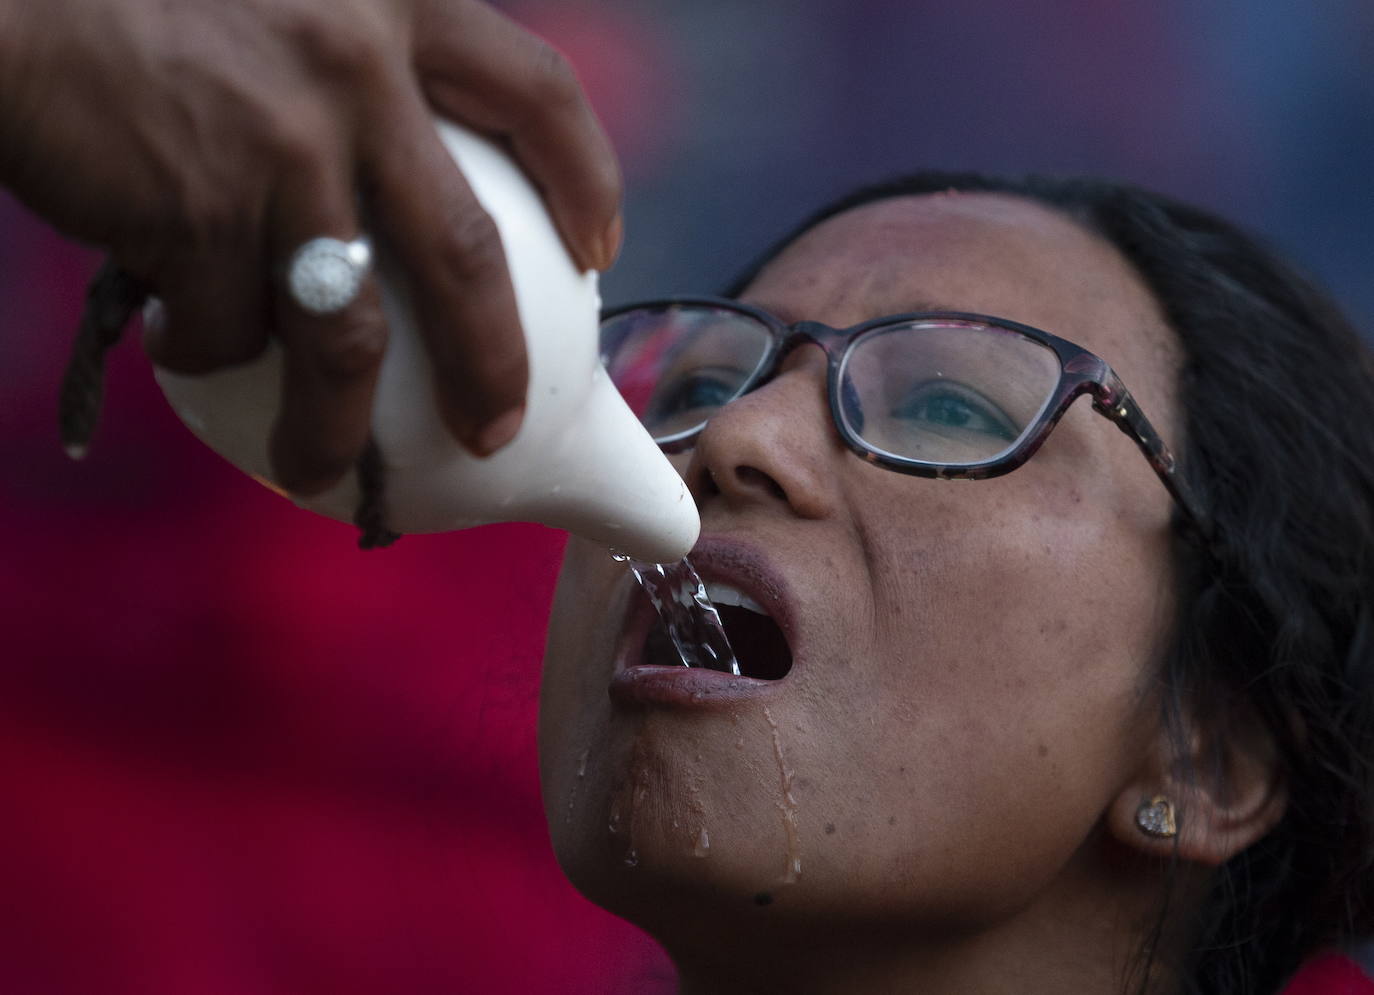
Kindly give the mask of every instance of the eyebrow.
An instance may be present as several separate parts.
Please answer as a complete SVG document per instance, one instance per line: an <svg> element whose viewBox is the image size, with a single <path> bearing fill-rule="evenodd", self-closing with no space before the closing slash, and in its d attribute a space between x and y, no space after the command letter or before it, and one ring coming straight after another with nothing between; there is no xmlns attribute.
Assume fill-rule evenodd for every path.
<svg viewBox="0 0 1374 995"><path fill-rule="evenodd" d="M882 313L873 315L874 318L881 317L885 314L894 314L928 312L952 312L965 313L978 310L963 306L956 306L944 303L925 301L917 301L910 305L897 310L889 310Z"/></svg>
<svg viewBox="0 0 1374 995"><path fill-rule="evenodd" d="M969 308L924 301L919 301L898 309L879 310L862 320L867 321L891 315L930 312L950 312L967 313ZM790 326L807 319L798 312L786 305L771 306L762 304L753 304L772 314L786 324ZM741 298L741 302L750 303Z"/></svg>

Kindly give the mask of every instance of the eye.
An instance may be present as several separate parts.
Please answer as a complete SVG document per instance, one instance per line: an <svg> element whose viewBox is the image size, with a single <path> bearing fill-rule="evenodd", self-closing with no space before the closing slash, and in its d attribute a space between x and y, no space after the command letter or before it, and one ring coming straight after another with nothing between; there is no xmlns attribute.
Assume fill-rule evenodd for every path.
<svg viewBox="0 0 1374 995"><path fill-rule="evenodd" d="M946 435L974 433L1010 442L1020 434L1015 424L998 405L971 388L956 382L941 379L928 381L911 388L890 412L890 417L902 420L916 427Z"/></svg>
<svg viewBox="0 0 1374 995"><path fill-rule="evenodd" d="M725 368L698 368L662 382L655 394L644 417L646 421L664 421L688 412L717 409L733 399L744 375L741 371Z"/></svg>

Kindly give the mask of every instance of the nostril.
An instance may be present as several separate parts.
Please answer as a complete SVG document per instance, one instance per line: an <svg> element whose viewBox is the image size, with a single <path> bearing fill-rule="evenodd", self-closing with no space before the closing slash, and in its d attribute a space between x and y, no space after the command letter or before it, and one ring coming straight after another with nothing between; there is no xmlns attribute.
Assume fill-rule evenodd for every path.
<svg viewBox="0 0 1374 995"><path fill-rule="evenodd" d="M755 487L763 489L782 502L788 502L787 492L771 475L748 465L738 467L734 470L735 476L741 485L747 487Z"/></svg>
<svg viewBox="0 0 1374 995"><path fill-rule="evenodd" d="M703 498L721 495L721 489L716 479L715 471L707 465L702 471L696 475L694 491L698 502Z"/></svg>

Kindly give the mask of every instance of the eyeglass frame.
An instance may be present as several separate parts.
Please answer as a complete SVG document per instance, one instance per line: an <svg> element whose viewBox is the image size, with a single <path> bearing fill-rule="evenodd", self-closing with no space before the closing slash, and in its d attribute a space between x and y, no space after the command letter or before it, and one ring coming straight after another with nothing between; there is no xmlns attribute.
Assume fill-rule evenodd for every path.
<svg viewBox="0 0 1374 995"><path fill-rule="evenodd" d="M600 325L634 311L665 311L675 308L707 307L735 312L760 322L770 333L770 343L753 371L730 400L737 400L773 378L784 360L797 346L811 342L827 354L827 397L833 424L847 447L866 462L900 473L934 479L989 479L1010 473L1031 459L1078 396L1089 394L1094 409L1114 424L1134 442L1199 536L1209 536L1208 519L1193 489L1179 469L1177 459L1111 367L1091 351L1041 329L1011 320L972 312L922 311L877 317L843 329L808 319L789 324L766 310L736 300L704 296L677 296L621 305L601 311ZM1059 381L1033 421L1009 449L990 460L972 464L940 464L889 454L865 443L849 426L840 407L844 361L861 336L889 327L927 321L953 321L978 325L1032 339L1054 352L1060 364ZM689 449L710 418L689 430L654 439L663 451L673 453Z"/></svg>

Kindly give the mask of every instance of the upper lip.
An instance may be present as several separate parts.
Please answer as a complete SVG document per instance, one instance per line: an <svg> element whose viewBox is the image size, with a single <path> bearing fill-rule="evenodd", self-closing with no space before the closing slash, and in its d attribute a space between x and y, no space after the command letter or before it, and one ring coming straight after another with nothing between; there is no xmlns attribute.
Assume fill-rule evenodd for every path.
<svg viewBox="0 0 1374 995"><path fill-rule="evenodd" d="M720 534L704 534L688 555L689 561L704 581L727 584L746 594L760 605L780 628L795 660L800 656L796 604L786 578L756 543ZM638 665L646 637L657 618L647 598L635 596L631 591L617 655L617 669Z"/></svg>

